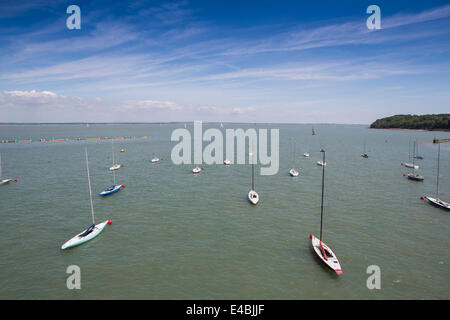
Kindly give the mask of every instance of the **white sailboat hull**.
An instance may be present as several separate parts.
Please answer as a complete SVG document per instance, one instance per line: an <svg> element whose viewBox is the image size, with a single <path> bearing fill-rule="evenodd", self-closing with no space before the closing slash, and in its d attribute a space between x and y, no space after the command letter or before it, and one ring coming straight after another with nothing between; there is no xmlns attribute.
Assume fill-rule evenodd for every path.
<svg viewBox="0 0 450 320"><path fill-rule="evenodd" d="M319 241L321 240L317 238L312 234L310 235L312 248L316 255L323 263L337 274L340 275L343 273L339 262L336 256L332 250L323 242ZM325 257L324 254L324 250L325 252Z"/></svg>
<svg viewBox="0 0 450 320"><path fill-rule="evenodd" d="M293 169L292 168L289 172L289 173L292 177L296 177L300 174L299 173L297 170Z"/></svg>
<svg viewBox="0 0 450 320"><path fill-rule="evenodd" d="M109 168L110 171L112 171L120 169L121 165L120 167L120 164L116 164Z"/></svg>
<svg viewBox="0 0 450 320"><path fill-rule="evenodd" d="M321 161L317 161L317 165L322 166L326 166L326 161L324 164L324 162L320 160Z"/></svg>
<svg viewBox="0 0 450 320"><path fill-rule="evenodd" d="M153 163L159 162L161 160L158 158L154 158L150 161Z"/></svg>
<svg viewBox="0 0 450 320"><path fill-rule="evenodd" d="M403 163L402 161L401 165L406 167L408 168L419 169L419 165L415 165L411 163Z"/></svg>
<svg viewBox="0 0 450 320"><path fill-rule="evenodd" d="M227 165L231 165L232 161L231 163L231 160L224 160L224 164Z"/></svg>
<svg viewBox="0 0 450 320"><path fill-rule="evenodd" d="M13 179L2 179L4 180L0 180L0 185L8 183L13 181Z"/></svg>
<svg viewBox="0 0 450 320"><path fill-rule="evenodd" d="M310 155L310 154L305 152L303 155L305 157L309 157Z"/></svg>
<svg viewBox="0 0 450 320"><path fill-rule="evenodd" d="M248 200L254 205L256 205L259 201L259 197L258 193L254 190L250 190L248 194Z"/></svg>
<svg viewBox="0 0 450 320"><path fill-rule="evenodd" d="M450 210L450 203L448 203L437 198L430 197L428 196L423 197L431 204L437 207L442 208L448 210Z"/></svg>
<svg viewBox="0 0 450 320"><path fill-rule="evenodd" d="M201 172L201 168L197 167L195 168L191 171L195 174L197 174Z"/></svg>
<svg viewBox="0 0 450 320"><path fill-rule="evenodd" d="M63 244L61 248L62 250L76 246L77 246L90 240L94 238L101 233L108 222L108 220L105 221L96 225L95 226L93 231L87 235L83 237L79 236L84 233L87 229L81 232L74 237Z"/></svg>

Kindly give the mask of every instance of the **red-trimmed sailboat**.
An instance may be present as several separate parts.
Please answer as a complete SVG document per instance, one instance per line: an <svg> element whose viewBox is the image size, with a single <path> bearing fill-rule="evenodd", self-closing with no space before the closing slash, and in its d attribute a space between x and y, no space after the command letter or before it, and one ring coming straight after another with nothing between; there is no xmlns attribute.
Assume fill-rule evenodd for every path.
<svg viewBox="0 0 450 320"><path fill-rule="evenodd" d="M320 238L315 237L313 234L310 234L311 244L314 252L319 259L321 261L338 275L340 275L343 273L339 262L336 256L332 250L322 241L323 213L324 186L324 176L325 166L322 166L323 170L322 171L322 186L321 209L321 213L320 234ZM322 162L325 163L325 152L322 148L321 151L323 154L323 158Z"/></svg>

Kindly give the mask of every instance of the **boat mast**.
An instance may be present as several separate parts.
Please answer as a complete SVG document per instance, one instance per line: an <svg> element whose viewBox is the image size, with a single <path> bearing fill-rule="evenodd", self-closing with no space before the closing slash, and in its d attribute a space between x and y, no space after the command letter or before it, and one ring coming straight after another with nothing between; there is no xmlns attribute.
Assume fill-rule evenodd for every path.
<svg viewBox="0 0 450 320"><path fill-rule="evenodd" d="M321 151L322 153L323 151L323 164L322 169L323 167L322 176L322 188L321 205L321 214L320 231L320 241L322 241L322 237L323 221L323 209L324 191L324 180L325 162L325 152L322 148Z"/></svg>
<svg viewBox="0 0 450 320"><path fill-rule="evenodd" d="M86 163L88 179L88 183L89 189L90 199L91 211L93 224L95 224L94 215L93 204L92 199L92 195L90 179L89 168L88 164L88 160L87 147L85 147Z"/></svg>

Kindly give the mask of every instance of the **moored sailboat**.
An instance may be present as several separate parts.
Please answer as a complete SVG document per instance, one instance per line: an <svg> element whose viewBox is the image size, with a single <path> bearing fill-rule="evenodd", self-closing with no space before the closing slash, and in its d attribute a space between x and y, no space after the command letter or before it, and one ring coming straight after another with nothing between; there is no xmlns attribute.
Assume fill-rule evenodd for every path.
<svg viewBox="0 0 450 320"><path fill-rule="evenodd" d="M428 203L439 208L445 209L446 210L450 210L450 203L444 201L440 199L439 198L439 179L440 159L440 143L438 143L438 153L437 170L436 189L436 193L435 197L428 196L424 196L424 199L426 199Z"/></svg>
<svg viewBox="0 0 450 320"><path fill-rule="evenodd" d="M322 185L321 208L320 236L320 238L315 237L313 234L310 234L311 244L314 252L319 259L323 263L332 270L338 275L340 275L343 273L339 262L336 256L332 250L322 240L323 218L323 214L324 184L324 180L325 166L323 166L322 173ZM325 152L322 148L320 152L323 152L323 158L322 162L325 163Z"/></svg>
<svg viewBox="0 0 450 320"><path fill-rule="evenodd" d="M92 194L90 180L88 160L87 147L85 148L86 162L86 166L87 170L88 180L90 199L91 210L92 220L93 224L85 230L75 236L63 244L61 248L62 250L69 248L79 245L88 241L99 235L103 230L107 224L111 224L110 219L98 224L95 224L94 212L92 198Z"/></svg>
<svg viewBox="0 0 450 320"><path fill-rule="evenodd" d="M250 153L250 156L252 156L252 185L251 189L248 194L248 200L254 205L256 205L259 201L259 194L255 191L254 178L254 168L253 153Z"/></svg>

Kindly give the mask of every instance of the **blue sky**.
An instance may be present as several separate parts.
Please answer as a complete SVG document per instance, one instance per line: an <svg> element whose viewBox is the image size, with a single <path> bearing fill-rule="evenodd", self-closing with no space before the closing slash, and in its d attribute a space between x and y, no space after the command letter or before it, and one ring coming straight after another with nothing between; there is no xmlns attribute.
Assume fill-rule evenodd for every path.
<svg viewBox="0 0 450 320"><path fill-rule="evenodd" d="M95 1L8 1L0 1L0 122L146 121L241 121L245 122L352 123L368 124L381 117L397 114L449 113L450 109L450 3L443 1L224 1ZM66 25L66 8L73 3L81 7L81 30L67 30ZM366 9L373 3L381 8L381 30L368 30Z"/></svg>

